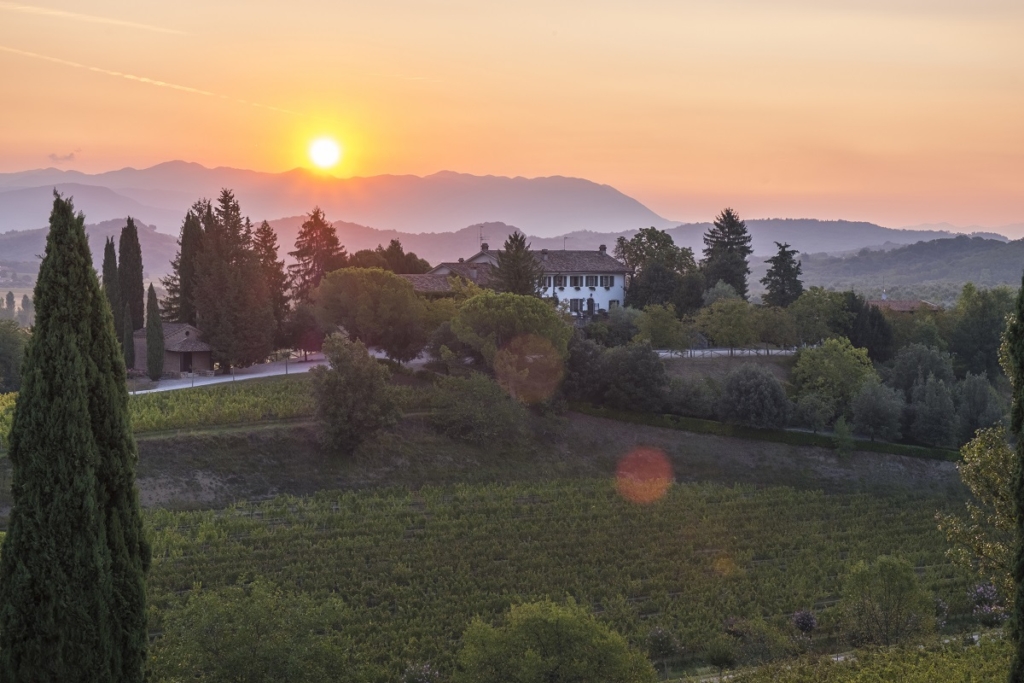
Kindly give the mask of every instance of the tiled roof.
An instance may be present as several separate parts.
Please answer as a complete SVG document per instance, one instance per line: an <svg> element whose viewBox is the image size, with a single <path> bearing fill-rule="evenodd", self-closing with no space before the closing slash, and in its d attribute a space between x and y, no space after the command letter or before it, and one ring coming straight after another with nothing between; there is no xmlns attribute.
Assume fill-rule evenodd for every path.
<svg viewBox="0 0 1024 683"><path fill-rule="evenodd" d="M867 305L877 307L882 310L888 310L896 312L914 312L922 308L932 311L937 311L941 308L939 306L922 300L896 300L880 299L878 300L867 300Z"/></svg>
<svg viewBox="0 0 1024 683"><path fill-rule="evenodd" d="M584 273L607 273L618 274L626 272L626 266L605 252L590 250L542 250L533 252L547 274Z"/></svg>
<svg viewBox="0 0 1024 683"><path fill-rule="evenodd" d="M211 346L199 340L200 334L198 329L191 325L184 323L174 323L162 322L165 351L188 353L189 352L208 352L212 350ZM133 338L145 338L147 329L143 328L133 332Z"/></svg>
<svg viewBox="0 0 1024 683"><path fill-rule="evenodd" d="M448 277L449 273L457 275L468 281L473 282L481 286L486 287L490 285L493 279L493 273L494 267L491 263L444 262L435 267L427 274ZM435 272L437 271L448 271L446 272Z"/></svg>
<svg viewBox="0 0 1024 683"><path fill-rule="evenodd" d="M414 291L426 294L447 293L451 291L451 286L449 280L450 275L430 274L400 274L399 276L407 280L412 284Z"/></svg>

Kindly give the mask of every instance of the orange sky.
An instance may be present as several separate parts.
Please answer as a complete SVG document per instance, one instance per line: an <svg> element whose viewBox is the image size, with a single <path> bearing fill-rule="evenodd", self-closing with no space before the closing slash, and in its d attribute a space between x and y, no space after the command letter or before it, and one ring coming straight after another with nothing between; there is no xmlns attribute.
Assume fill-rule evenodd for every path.
<svg viewBox="0 0 1024 683"><path fill-rule="evenodd" d="M346 150L337 175L425 174L444 169L480 174L578 176L615 186L671 220L706 220L728 203L750 218L776 216L865 219L893 226L936 221L994 226L1024 222L1024 7L1020 0L745 0L521 1L381 0L357 2L237 0L142 3L123 0L0 2L0 172L54 166L92 172L177 159L270 171L309 164L305 148L316 135L333 135Z"/></svg>

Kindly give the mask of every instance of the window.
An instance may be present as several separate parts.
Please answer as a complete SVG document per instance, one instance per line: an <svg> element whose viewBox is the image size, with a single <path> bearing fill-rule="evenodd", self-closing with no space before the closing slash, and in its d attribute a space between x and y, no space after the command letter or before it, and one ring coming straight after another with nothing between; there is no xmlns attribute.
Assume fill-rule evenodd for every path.
<svg viewBox="0 0 1024 683"><path fill-rule="evenodd" d="M609 303L609 309L618 308L620 304L621 303L617 300L610 300Z"/></svg>
<svg viewBox="0 0 1024 683"><path fill-rule="evenodd" d="M566 277L563 275L554 276L554 285L557 287L564 287L566 284Z"/></svg>
<svg viewBox="0 0 1024 683"><path fill-rule="evenodd" d="M580 312L581 308L580 304L581 304L582 299L569 299L570 305L570 310L572 313L576 313Z"/></svg>
<svg viewBox="0 0 1024 683"><path fill-rule="evenodd" d="M549 289L552 285L552 276L542 276L540 279L540 287L544 289Z"/></svg>
<svg viewBox="0 0 1024 683"><path fill-rule="evenodd" d="M583 286L582 285L583 280L582 276L570 276L570 286L577 287Z"/></svg>
<svg viewBox="0 0 1024 683"><path fill-rule="evenodd" d="M589 276L585 276L586 286L591 287L597 287L597 276L591 275L587 275Z"/></svg>
<svg viewBox="0 0 1024 683"><path fill-rule="evenodd" d="M614 286L615 282L615 276L600 276L600 286L605 287L610 287Z"/></svg>

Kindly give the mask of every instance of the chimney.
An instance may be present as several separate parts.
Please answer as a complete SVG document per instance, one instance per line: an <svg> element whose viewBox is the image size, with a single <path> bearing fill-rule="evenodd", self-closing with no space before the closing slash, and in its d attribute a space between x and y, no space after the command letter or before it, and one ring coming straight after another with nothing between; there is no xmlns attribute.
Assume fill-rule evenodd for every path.
<svg viewBox="0 0 1024 683"><path fill-rule="evenodd" d="M548 248L547 250L546 248L541 250L541 255L542 261L547 261L548 257Z"/></svg>
<svg viewBox="0 0 1024 683"><path fill-rule="evenodd" d="M603 244L599 246L599 250L598 250L601 255L606 255L606 245L603 245Z"/></svg>
<svg viewBox="0 0 1024 683"><path fill-rule="evenodd" d="M489 249L489 244L485 242L481 244L481 251L486 253Z"/></svg>
<svg viewBox="0 0 1024 683"><path fill-rule="evenodd" d="M464 258L460 257L458 260L458 263L462 263L464 262Z"/></svg>

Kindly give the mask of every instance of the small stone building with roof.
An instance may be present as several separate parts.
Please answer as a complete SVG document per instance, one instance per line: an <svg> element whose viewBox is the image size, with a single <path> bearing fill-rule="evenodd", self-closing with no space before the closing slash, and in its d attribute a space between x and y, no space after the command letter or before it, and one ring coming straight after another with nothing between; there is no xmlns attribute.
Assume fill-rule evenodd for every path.
<svg viewBox="0 0 1024 683"><path fill-rule="evenodd" d="M175 377L192 373L204 373L213 371L212 350L210 346L201 340L201 333L196 327L185 323L169 323L162 323L164 339L164 376ZM145 328L133 332L135 352L135 370L147 371L147 337Z"/></svg>
<svg viewBox="0 0 1024 683"><path fill-rule="evenodd" d="M607 253L606 245L602 245L596 250L542 250L532 252L544 271L541 286L541 296L567 302L572 313L580 315L593 315L622 305L624 301L626 266ZM454 275L486 287L492 283L498 252L490 250L488 243L482 243L480 252L457 263L441 263L426 274L417 276L404 276L412 282L417 292L428 294L428 288L437 293L450 291L449 277Z"/></svg>

